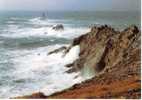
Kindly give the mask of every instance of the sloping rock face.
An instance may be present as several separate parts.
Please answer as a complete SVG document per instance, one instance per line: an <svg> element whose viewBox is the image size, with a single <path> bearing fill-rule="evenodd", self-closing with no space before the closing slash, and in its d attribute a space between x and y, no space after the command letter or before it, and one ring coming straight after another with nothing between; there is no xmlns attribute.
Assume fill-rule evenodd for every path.
<svg viewBox="0 0 142 100"><path fill-rule="evenodd" d="M83 83L74 85L73 87L64 91L57 93L53 94L47 98L129 98L133 99L140 98L141 90L141 80L140 75L141 71L140 58L141 50L140 46L141 42L140 36L141 36L139 29L135 26L131 26L120 32L121 31L116 31L112 28L106 25L102 26L98 26L100 27L95 26L90 30L92 31L75 39L74 40L72 45L80 45L80 58L72 64L71 65L70 67L72 67L74 71L80 70L84 67L90 67L94 70L96 75L94 78L84 82Z"/></svg>
<svg viewBox="0 0 142 100"><path fill-rule="evenodd" d="M92 31L75 39L74 40L72 45L80 45L80 57L77 61L72 64L74 69L79 70L84 67L93 67L93 68L97 75L97 73L99 73L105 69L109 69L114 66L115 66L123 61L127 60L130 56L132 51L135 50L139 49L140 51L140 33L137 27L136 26L132 26L128 28L121 32L117 31L116 31L112 28L106 25L102 26L98 26L100 27L95 26L90 30ZM140 55L139 56L140 58Z"/></svg>
<svg viewBox="0 0 142 100"><path fill-rule="evenodd" d="M140 43L141 45L141 40L140 36L141 36L139 29L135 26L131 26L122 31L116 31L112 28L106 25L102 25L104 26L93 26L90 32L75 39L74 40L71 46L65 51L68 52L71 47L76 45L80 45L80 50L79 59L77 60L72 64L67 65L67 66L73 68L67 72L81 71L84 68L91 68L95 73L95 77L91 79L75 85L69 89L54 94L50 96L45 97L48 98L63 98L61 99L68 98L129 98L133 99L140 98L141 92L141 81L140 74L141 68L140 65L141 61L140 57L141 51ZM28 98L33 98L32 95Z"/></svg>
<svg viewBox="0 0 142 100"><path fill-rule="evenodd" d="M51 54L60 52L67 49L67 47L65 46L63 46L59 48L52 51L47 54L50 55L51 55Z"/></svg>

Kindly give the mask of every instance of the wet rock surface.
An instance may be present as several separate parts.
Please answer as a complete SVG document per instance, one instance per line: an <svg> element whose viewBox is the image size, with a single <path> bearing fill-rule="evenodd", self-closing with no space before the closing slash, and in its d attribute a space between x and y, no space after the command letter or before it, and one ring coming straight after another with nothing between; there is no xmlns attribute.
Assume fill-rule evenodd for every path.
<svg viewBox="0 0 142 100"><path fill-rule="evenodd" d="M63 46L59 48L52 51L47 54L50 55L54 53L58 53L66 50L68 48L65 46Z"/></svg>
<svg viewBox="0 0 142 100"><path fill-rule="evenodd" d="M136 49L140 49L140 34L139 29L135 26L131 26L123 31L122 32L116 31L112 28L109 26L106 25L97 27L96 26L92 27L91 32L90 32L75 39L74 40L72 44L72 46L76 45L80 45L80 58L75 62L73 67L80 70L81 68L85 66L94 68L96 73L98 73L109 67L109 68L114 66L125 59L127 57L129 57L130 51Z"/></svg>
<svg viewBox="0 0 142 100"><path fill-rule="evenodd" d="M59 24L52 27L52 29L56 31L60 31L64 30L64 26L61 24Z"/></svg>
<svg viewBox="0 0 142 100"><path fill-rule="evenodd" d="M140 98L141 92L141 77L140 79L141 71L141 66L140 68L141 58L140 60L141 48L140 46L141 42L141 38L140 40L141 33L137 27L133 25L129 27L122 31L117 31L109 26L105 25L101 25L103 26L94 26L92 27L90 32L77 38L75 38L72 44L69 48L76 45L80 45L80 50L79 59L78 59L73 63L66 66L71 68L73 68L68 71L67 72L71 73L77 71L79 71L85 67L90 67L94 69L95 73L96 73L94 78L85 81L80 84L77 84L72 87L68 89L51 95L46 97L47 98L63 98L61 99L68 98L129 98L133 99ZM28 98L34 98L32 96Z"/></svg>

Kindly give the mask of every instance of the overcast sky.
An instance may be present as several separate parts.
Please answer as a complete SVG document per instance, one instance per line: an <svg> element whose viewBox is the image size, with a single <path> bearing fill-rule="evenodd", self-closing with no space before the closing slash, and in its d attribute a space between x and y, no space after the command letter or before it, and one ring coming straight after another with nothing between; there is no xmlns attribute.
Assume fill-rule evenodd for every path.
<svg viewBox="0 0 142 100"><path fill-rule="evenodd" d="M0 10L36 10L34 11L39 10L96 10L94 11L103 10L123 11L121 10L129 11L135 11L140 10L140 0L0 0Z"/></svg>

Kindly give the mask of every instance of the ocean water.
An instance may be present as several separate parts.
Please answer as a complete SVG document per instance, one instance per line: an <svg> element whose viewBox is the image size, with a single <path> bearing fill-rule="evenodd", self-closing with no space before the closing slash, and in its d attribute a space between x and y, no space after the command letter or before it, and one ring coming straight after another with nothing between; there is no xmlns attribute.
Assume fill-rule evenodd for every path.
<svg viewBox="0 0 142 100"><path fill-rule="evenodd" d="M51 55L46 55L51 51L62 46L68 46L72 42L73 38L77 37L89 31L89 26L93 24L108 24L116 28L120 28L121 29L133 24L134 24L140 27L140 14L137 12L46 12L47 14L46 18L41 17L43 12L12 11L10 12L1 11L0 14L0 98L6 98L29 94L35 92L39 92L39 91L43 92L47 95L62 90L71 86L76 83L78 83L84 80L84 78L80 72L69 74L65 72L70 68L66 68L65 65L71 63L78 58L79 50L79 46L73 47L67 55L63 58L63 52L56 53ZM65 29L64 31L56 31L52 30L52 26L58 24L63 24Z"/></svg>

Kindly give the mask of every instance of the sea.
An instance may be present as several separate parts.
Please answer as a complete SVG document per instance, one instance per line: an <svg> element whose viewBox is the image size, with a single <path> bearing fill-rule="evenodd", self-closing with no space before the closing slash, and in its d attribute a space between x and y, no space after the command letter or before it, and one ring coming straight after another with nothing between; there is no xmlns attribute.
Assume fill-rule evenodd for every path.
<svg viewBox="0 0 142 100"><path fill-rule="evenodd" d="M95 25L101 25L106 24L110 25L115 28L121 30L131 25L136 25L140 28L140 13L136 12L104 11L61 11L0 11L0 98L8 98L25 95L28 95L35 92L42 92L47 95L57 92L70 87L75 84L83 81L89 76L89 72L79 72L67 73L66 71L70 69L64 66L73 62L79 57L80 46L76 46L71 49L67 55L63 56L63 52L56 53L48 55L49 52L63 46L68 46L72 43L73 39L77 37L90 31L90 26ZM61 23L64 27L64 30L60 31L56 31L52 29L52 27Z"/></svg>

